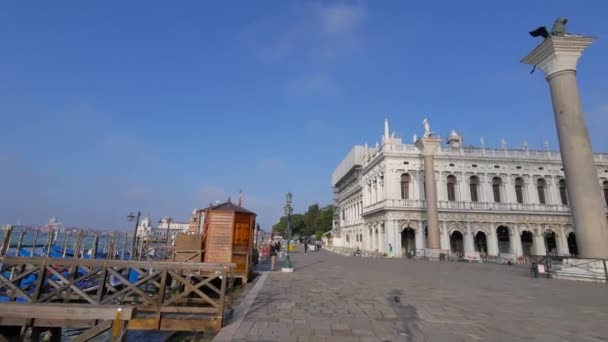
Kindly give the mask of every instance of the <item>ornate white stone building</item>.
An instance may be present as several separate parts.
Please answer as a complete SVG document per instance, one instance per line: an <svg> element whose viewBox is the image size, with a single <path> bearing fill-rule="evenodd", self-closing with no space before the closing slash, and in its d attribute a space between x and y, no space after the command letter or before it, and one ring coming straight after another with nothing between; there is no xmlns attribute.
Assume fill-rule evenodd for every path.
<svg viewBox="0 0 608 342"><path fill-rule="evenodd" d="M175 236L179 233L183 233L187 232L189 227L189 223L183 223L171 221L169 218L165 217L160 220L157 227L152 227L152 223L150 217L146 216L141 221L137 229L137 237L147 237L156 240L165 240L167 236L167 224L169 224L169 234L171 239L175 239Z"/></svg>
<svg viewBox="0 0 608 342"><path fill-rule="evenodd" d="M526 142L521 149L508 149L504 140L500 149L485 148L482 137L480 147L463 146L463 139L452 130L445 145L439 144L433 155L439 225L440 249L445 253L458 254L472 259L482 257L500 257L504 260L512 260L527 255L568 255L577 254L576 240L570 213L563 169L559 151L550 151L546 142L544 150L529 150ZM332 174L332 179L335 195L336 212L331 240L334 246L358 247L364 250L383 252L396 257L424 254L427 246L427 204L425 196L425 165L419 139L414 136L415 144L403 143L401 139L389 134L387 121L381 145L375 147L355 146ZM608 154L594 154L597 170L605 199L608 203ZM432 135L425 119L425 137Z"/></svg>

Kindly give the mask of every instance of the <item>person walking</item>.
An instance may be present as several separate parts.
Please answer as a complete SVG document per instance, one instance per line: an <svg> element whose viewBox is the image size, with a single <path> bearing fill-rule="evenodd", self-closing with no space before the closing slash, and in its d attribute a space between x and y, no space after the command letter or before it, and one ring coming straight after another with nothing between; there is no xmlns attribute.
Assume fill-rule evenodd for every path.
<svg viewBox="0 0 608 342"><path fill-rule="evenodd" d="M305 254L307 254L308 246L308 241L306 240L304 240L304 248Z"/></svg>
<svg viewBox="0 0 608 342"><path fill-rule="evenodd" d="M276 259L277 253L277 248L275 244L271 244L270 247L271 268L271 269L269 270L274 271Z"/></svg>

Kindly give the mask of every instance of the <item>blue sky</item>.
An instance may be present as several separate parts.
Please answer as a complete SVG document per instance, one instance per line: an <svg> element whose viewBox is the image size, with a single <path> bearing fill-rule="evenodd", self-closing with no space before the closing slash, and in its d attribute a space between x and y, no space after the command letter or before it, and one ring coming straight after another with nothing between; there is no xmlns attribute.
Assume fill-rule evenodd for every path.
<svg viewBox="0 0 608 342"><path fill-rule="evenodd" d="M269 229L281 213L285 192L292 191L297 212L314 202L331 204L330 174L353 145L379 141L385 116L394 130L409 142L413 133L422 133L421 120L427 115L433 130L444 136L452 127L463 134L466 143L477 145L482 134L488 146L499 146L502 137L514 148L527 139L531 148L540 148L546 138L554 149L558 147L548 88L540 71L529 76L530 67L518 62L540 41L530 38L526 32L542 24L550 26L557 16L569 17L569 31L601 37L584 54L579 65L579 83L594 150L608 152L608 62L607 2L538 1L259 1L104 1L2 2L0 11L0 223L42 224L53 214L68 225L104 229L128 229L127 213L138 209L155 217L167 214L184 221L193 209L244 192L244 206L258 212L262 228Z"/></svg>

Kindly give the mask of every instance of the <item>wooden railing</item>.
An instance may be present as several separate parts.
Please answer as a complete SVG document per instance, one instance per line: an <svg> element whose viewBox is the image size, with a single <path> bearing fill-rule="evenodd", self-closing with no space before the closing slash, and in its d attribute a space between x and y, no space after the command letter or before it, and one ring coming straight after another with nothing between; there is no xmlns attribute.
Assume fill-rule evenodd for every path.
<svg viewBox="0 0 608 342"><path fill-rule="evenodd" d="M192 331L216 331L221 328L225 311L231 304L231 293L233 265L183 262L101 260L46 258L0 257L0 325L28 325L27 321L13 317L6 304L31 306L32 316L53 326L65 326L66 322L53 322L53 311L59 316L58 312L70 309L71 304L87 304L98 309L102 320L118 308L126 305L135 308L128 324L128 329ZM62 305L53 305L53 310L45 310L46 316L38 318L35 314L37 305L44 306L50 303ZM90 322L79 322L79 316L74 314L73 325L89 326ZM88 320L92 318L90 313L81 320ZM29 322L31 326L37 323Z"/></svg>

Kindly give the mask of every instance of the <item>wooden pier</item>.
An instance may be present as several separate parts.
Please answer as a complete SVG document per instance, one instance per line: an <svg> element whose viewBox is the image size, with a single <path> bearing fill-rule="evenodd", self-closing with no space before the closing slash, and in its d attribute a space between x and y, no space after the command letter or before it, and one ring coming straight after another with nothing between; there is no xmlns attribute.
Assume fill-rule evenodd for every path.
<svg viewBox="0 0 608 342"><path fill-rule="evenodd" d="M234 264L218 264L187 262L106 260L67 258L28 257L0 257L0 295L3 300L0 304L0 326L20 326L28 328L45 327L91 328L81 336L91 338L121 321L120 332L126 329L141 330L192 331L216 332L222 327L226 311L231 307L231 293Z"/></svg>

